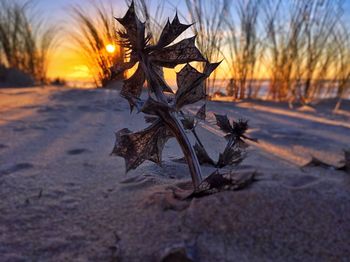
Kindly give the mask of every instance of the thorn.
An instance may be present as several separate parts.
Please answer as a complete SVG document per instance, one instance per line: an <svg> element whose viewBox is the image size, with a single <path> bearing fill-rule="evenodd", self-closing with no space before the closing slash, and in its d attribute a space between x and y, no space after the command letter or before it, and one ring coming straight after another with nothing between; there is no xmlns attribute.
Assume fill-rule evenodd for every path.
<svg viewBox="0 0 350 262"><path fill-rule="evenodd" d="M178 14L178 12L177 9L173 20L172 23L174 23L174 21L179 21Z"/></svg>

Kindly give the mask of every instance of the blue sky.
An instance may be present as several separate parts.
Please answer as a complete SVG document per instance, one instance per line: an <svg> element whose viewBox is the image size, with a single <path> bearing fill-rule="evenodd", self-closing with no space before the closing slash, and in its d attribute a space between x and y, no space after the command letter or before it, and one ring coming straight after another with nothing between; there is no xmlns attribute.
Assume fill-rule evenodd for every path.
<svg viewBox="0 0 350 262"><path fill-rule="evenodd" d="M36 0L37 6L40 11L43 15L49 19L51 23L69 23L69 7L73 5L89 6L89 2L94 1L99 1L103 3L112 4L117 15L121 15L127 10L127 5L125 0ZM164 16L168 16L172 17L175 9L181 10L179 11L186 16L185 0L164 0L165 6ZM349 27L350 25L350 0L344 0L344 19ZM158 0L146 0L147 2L152 3L151 10L154 10ZM231 0L233 4L236 0Z"/></svg>
<svg viewBox="0 0 350 262"><path fill-rule="evenodd" d="M37 0L37 5L40 10L44 13L44 15L49 17L56 21L60 21L61 19L65 20L69 19L69 7L73 5L78 5L83 7L85 6L89 6L89 2L92 0ZM127 4L125 0L97 0L96 2L100 2L108 4L112 4L116 13L121 15L125 12L127 8ZM175 0L171 1L166 1L165 15L169 15L172 16L173 10L177 8L181 10L185 10L185 0ZM157 1L148 0L148 2L152 3L154 8Z"/></svg>

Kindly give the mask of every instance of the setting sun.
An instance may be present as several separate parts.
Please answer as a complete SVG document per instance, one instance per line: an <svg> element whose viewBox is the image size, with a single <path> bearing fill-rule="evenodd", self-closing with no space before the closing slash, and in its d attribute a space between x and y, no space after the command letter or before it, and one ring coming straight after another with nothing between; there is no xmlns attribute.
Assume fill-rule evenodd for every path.
<svg viewBox="0 0 350 262"><path fill-rule="evenodd" d="M112 44L108 44L107 46L106 44L106 49L108 53L112 53L111 54L115 52L116 48L116 46Z"/></svg>

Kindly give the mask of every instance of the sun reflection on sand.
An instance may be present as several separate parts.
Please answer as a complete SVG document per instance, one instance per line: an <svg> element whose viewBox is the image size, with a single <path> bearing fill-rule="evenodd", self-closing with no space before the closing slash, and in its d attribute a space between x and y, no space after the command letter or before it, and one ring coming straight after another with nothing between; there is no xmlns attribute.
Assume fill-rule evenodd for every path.
<svg viewBox="0 0 350 262"><path fill-rule="evenodd" d="M278 108L276 108L268 106L259 105L251 103L246 102L244 103L240 103L236 105L237 107L254 109L254 110L271 113L281 115L307 120L329 125L347 127L345 128L350 128L350 123L346 123L342 121L333 120L309 114Z"/></svg>

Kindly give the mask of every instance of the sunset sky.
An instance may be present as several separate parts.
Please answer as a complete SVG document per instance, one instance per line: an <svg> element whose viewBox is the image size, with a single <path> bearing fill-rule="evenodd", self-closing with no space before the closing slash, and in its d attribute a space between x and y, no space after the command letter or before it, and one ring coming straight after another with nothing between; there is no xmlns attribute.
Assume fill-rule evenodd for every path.
<svg viewBox="0 0 350 262"><path fill-rule="evenodd" d="M60 33L60 45L55 54L50 65L48 74L50 78L60 77L69 80L87 80L91 79L90 77L88 68L78 53L72 47L71 42L72 42L67 33L73 26L70 7L78 5L88 9L90 0L58 0L54 1L50 0L37 0L37 8L42 11L44 17L46 17L50 24L59 24L63 29ZM168 1L165 6L164 15L166 17L170 16L172 18L176 9L181 13L186 15L185 0ZM127 5L125 0L100 0L100 2L112 4L116 16L121 16L127 11ZM350 0L346 0L344 7L345 16L347 20L347 24L350 25L350 19L348 15L350 12ZM167 72L166 73L167 78L174 78L176 74ZM223 70L221 70L219 75L223 76ZM151 11L155 9L155 7L151 7ZM155 3L158 1L150 1ZM226 67L224 65L220 67Z"/></svg>
<svg viewBox="0 0 350 262"><path fill-rule="evenodd" d="M67 32L72 26L71 12L70 8L76 4L85 8L89 8L89 0L59 0L55 1L47 0L38 0L38 8L44 11L44 15L50 22L50 24L58 24L62 25L61 39L59 47L56 51L49 68L48 74L50 78L60 77L69 80L87 80L91 79L88 68L84 63L80 55L72 48L71 41ZM123 16L127 9L127 5L125 0L101 0L101 2L114 5L113 6L116 16ZM184 10L184 0L178 0L172 2L173 7L168 5L164 11L164 16L168 16L173 17L175 9ZM170 78L175 75L170 74Z"/></svg>

